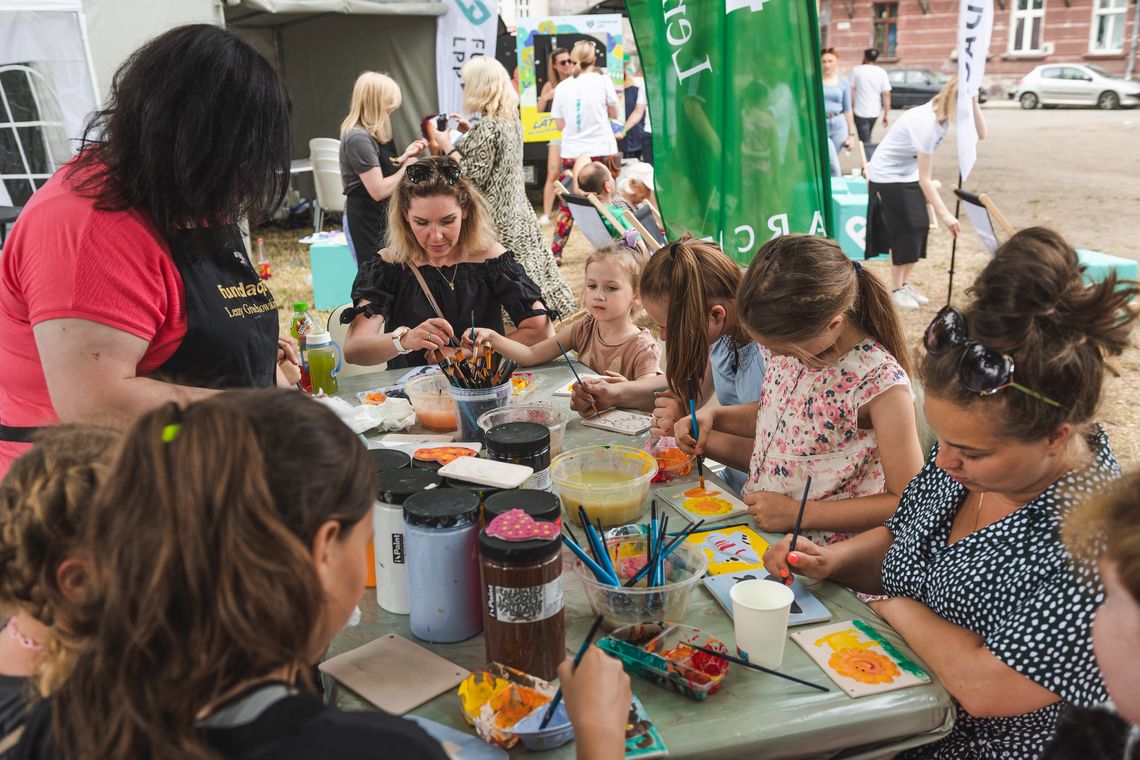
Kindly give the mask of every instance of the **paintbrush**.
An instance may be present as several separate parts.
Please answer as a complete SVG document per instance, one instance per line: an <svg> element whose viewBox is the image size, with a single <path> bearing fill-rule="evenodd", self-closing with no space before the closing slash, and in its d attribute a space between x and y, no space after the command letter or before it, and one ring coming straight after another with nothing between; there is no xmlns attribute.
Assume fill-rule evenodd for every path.
<svg viewBox="0 0 1140 760"><path fill-rule="evenodd" d="M802 521L812 481L812 478L809 474L806 481L793 531L789 550L789 554L795 551L796 545L800 534ZM790 574L785 580L785 585L790 585L794 582Z"/></svg>
<svg viewBox="0 0 1140 760"><path fill-rule="evenodd" d="M699 429L696 414L694 386L691 379L688 384L689 396L689 406L694 440L699 441ZM699 486L703 492L705 489L705 479L703 469L703 455L698 455L696 461L699 478Z"/></svg>
<svg viewBox="0 0 1140 760"><path fill-rule="evenodd" d="M583 387L583 391L585 391L585 387L572 362L570 359L566 350L556 338L556 342L575 378L576 384ZM599 412L591 395L591 409L595 418L599 413Z"/></svg>
<svg viewBox="0 0 1140 760"><path fill-rule="evenodd" d="M563 542L595 576L598 582L605 585L616 585L606 569L600 566L594 559L590 557L588 552L584 549L575 541L566 536L563 536Z"/></svg>
<svg viewBox="0 0 1140 760"><path fill-rule="evenodd" d="M825 692L830 692L827 687L756 664L715 650L692 644L685 644L690 648L713 656L731 663L737 664L750 669L769 674Z"/></svg>
<svg viewBox="0 0 1140 760"><path fill-rule="evenodd" d="M665 549L663 553L662 560L667 559L676 547L682 541L694 532L705 522L704 518L689 526L678 535ZM650 572L651 566L647 563L640 571L622 585L625 587L632 587Z"/></svg>
<svg viewBox="0 0 1140 760"><path fill-rule="evenodd" d="M577 652L573 661L572 671L576 668L590 646L595 635L600 627L603 620L603 616L598 614L589 630L585 639ZM562 698L562 690L560 686L547 710L540 724L540 730L545 729L551 720L556 709Z"/></svg>

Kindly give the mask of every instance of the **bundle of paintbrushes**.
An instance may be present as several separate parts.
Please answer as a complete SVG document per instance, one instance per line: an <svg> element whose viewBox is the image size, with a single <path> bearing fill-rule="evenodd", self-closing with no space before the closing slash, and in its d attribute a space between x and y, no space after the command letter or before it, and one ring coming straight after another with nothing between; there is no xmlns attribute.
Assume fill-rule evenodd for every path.
<svg viewBox="0 0 1140 760"><path fill-rule="evenodd" d="M669 515L658 516L655 499L651 503L651 517L645 531L647 545L646 550L647 560L645 566L622 585L632 587L645 580L645 587L663 587L667 584L666 562L670 556L683 541L703 524L703 519L686 528L667 542Z"/></svg>
<svg viewBox="0 0 1140 760"><path fill-rule="evenodd" d="M592 573L600 584L617 587L621 585L609 548L603 527L599 519L596 527L591 523L586 509L579 504L579 518L585 532L588 550L583 548L567 522L563 526L568 535L563 535L563 542L582 562Z"/></svg>
<svg viewBox="0 0 1140 760"><path fill-rule="evenodd" d="M514 360L506 359L501 354L494 352L490 342L486 342L480 350L457 349L451 357L441 357L437 362L438 366L453 387L469 390L487 389L496 387L510 380L512 374L518 366Z"/></svg>

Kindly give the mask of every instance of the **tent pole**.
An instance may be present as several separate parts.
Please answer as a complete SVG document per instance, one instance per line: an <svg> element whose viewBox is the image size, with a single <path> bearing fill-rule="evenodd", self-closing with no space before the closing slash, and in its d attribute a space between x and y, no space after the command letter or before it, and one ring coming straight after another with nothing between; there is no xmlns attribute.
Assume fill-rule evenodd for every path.
<svg viewBox="0 0 1140 760"><path fill-rule="evenodd" d="M78 23L84 51L96 111L102 107L102 100L96 77L93 61L87 25L84 11L81 9L76 11Z"/></svg>
<svg viewBox="0 0 1140 760"><path fill-rule="evenodd" d="M954 271L955 273L956 251L958 236L953 236L952 241L951 258L950 263L948 283L948 291L946 304L950 305L952 300ZM957 220L960 213L961 199L955 194L956 203L954 216ZM962 184L962 176L959 171L957 187L961 190ZM959 235L961 234L959 229Z"/></svg>

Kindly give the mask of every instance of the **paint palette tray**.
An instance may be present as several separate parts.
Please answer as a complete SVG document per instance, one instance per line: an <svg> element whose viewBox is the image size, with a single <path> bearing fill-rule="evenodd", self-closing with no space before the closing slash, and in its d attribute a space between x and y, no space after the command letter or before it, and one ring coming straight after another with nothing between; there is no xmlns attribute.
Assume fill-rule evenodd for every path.
<svg viewBox="0 0 1140 760"><path fill-rule="evenodd" d="M516 727L534 713L544 711L556 693L555 687L546 681L493 661L484 668L473 672L459 685L457 694L464 717L484 741L503 749L510 749L523 740L530 749L533 741L546 750L563 744L573 738L573 729L562 707L547 727L541 731L516 731Z"/></svg>
<svg viewBox="0 0 1140 760"><path fill-rule="evenodd" d="M618 629L598 642L599 647L620 660L627 672L644 677L664 687L678 692L696 701L701 701L717 691L728 671L729 663L693 649L689 645L693 644L728 654L726 644L700 630L687 625L672 623L655 623L626 626Z"/></svg>

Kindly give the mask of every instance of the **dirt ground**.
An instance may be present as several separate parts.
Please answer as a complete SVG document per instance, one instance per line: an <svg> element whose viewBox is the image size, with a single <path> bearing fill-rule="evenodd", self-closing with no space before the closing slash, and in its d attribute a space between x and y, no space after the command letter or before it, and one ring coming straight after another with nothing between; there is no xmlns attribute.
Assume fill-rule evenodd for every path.
<svg viewBox="0 0 1140 760"><path fill-rule="evenodd" d="M1053 226L1077 247L1092 249L1140 261L1140 109L1107 112L1087 109L1022 111L1010 102L993 102L983 107L990 134L978 146L978 163L964 186L971 191L988 193L1015 228L1036 225ZM1100 416L1109 431L1118 460L1127 468L1140 462L1140 415L1132 401L1140 396L1140 350L1134 347L1116 362L1121 375L1108 381ZM295 241L307 231L262 230L253 236L264 235L275 275L269 283L282 306L282 323L287 330L289 304L296 300L312 300L306 248ZM951 245L949 235L942 229L931 233L927 260L916 268L914 284L930 296L932 304L917 312L903 313L904 324L915 345L946 294ZM965 229L958 246L954 302L963 303L966 288L989 258L963 217ZM953 129L936 155L935 172L944 185L944 198L950 205L958 170ZM566 247L563 273L571 287L581 292L582 265L590 247L577 232ZM872 261L869 267L886 278L887 265ZM843 157L845 171L854 165L853 158ZM877 125L875 136L883 134Z"/></svg>

